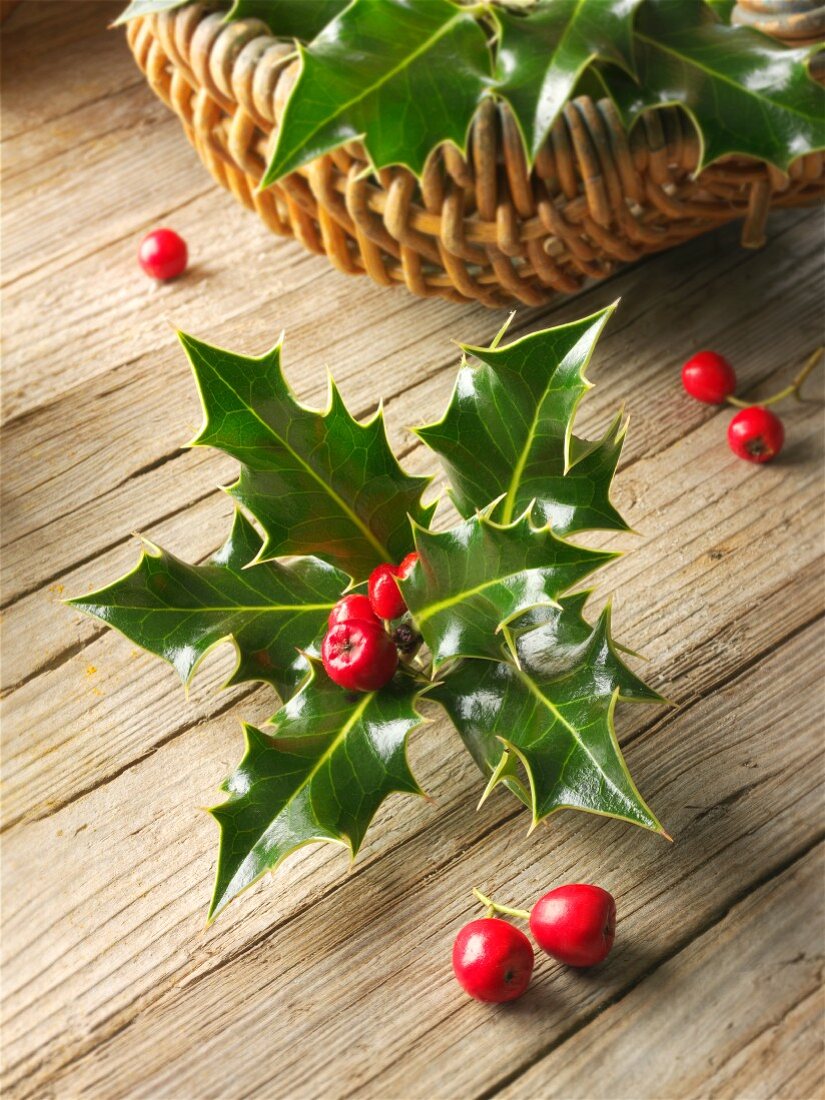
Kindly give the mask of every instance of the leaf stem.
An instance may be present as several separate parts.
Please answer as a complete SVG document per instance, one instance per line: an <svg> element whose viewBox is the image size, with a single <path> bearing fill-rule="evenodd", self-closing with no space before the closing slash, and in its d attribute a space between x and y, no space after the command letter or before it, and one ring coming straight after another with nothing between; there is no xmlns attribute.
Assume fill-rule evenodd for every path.
<svg viewBox="0 0 825 1100"><path fill-rule="evenodd" d="M749 402L730 396L726 399L728 404L741 408L748 408L756 404L766 406L778 403L787 397L793 396L799 401L803 400L801 396L801 389L802 385L819 361L823 354L824 348L820 346L810 354L790 385L765 399L754 402Z"/></svg>
<svg viewBox="0 0 825 1100"><path fill-rule="evenodd" d="M529 911L523 910L501 905L495 902L483 894L477 888L473 888L472 892L474 896L487 910L486 917L493 917L497 913L521 919L529 919L530 915Z"/></svg>

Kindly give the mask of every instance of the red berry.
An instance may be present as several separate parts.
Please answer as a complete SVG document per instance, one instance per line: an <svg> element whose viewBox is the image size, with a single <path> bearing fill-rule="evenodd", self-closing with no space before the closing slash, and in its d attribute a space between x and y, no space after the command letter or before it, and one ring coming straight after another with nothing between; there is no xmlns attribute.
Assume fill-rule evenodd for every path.
<svg viewBox="0 0 825 1100"><path fill-rule="evenodd" d="M341 622L354 621L365 621L380 624L366 595L358 593L351 593L338 601L330 613L328 620L329 628Z"/></svg>
<svg viewBox="0 0 825 1100"><path fill-rule="evenodd" d="M348 690L368 692L379 689L391 679L397 667L398 653L392 641L378 622L358 620L335 624L327 633L322 644L322 659L326 672L335 683Z"/></svg>
<svg viewBox="0 0 825 1100"><path fill-rule="evenodd" d="M402 579L406 579L419 559L420 555L416 552L411 552L403 559L397 569L397 575Z"/></svg>
<svg viewBox="0 0 825 1100"><path fill-rule="evenodd" d="M784 441L784 428L778 416L768 409L760 406L751 406L740 411L732 419L728 428L728 443L734 454L750 462L763 463L770 461L781 451Z"/></svg>
<svg viewBox="0 0 825 1100"><path fill-rule="evenodd" d="M400 617L406 610L406 605L397 583L398 567L391 564L385 563L375 568L371 574L368 583L369 600L376 615L385 620L391 620Z"/></svg>
<svg viewBox="0 0 825 1100"><path fill-rule="evenodd" d="M168 280L179 276L187 266L188 253L185 241L171 229L159 228L149 233L141 242L138 252L139 263L146 274L157 280Z"/></svg>
<svg viewBox="0 0 825 1100"><path fill-rule="evenodd" d="M477 1000L498 1003L512 1000L520 996L528 987L534 965L534 951L525 934L507 921L492 917L485 917L468 923L459 932L453 945L452 962L455 976L466 992Z"/></svg>
<svg viewBox="0 0 825 1100"><path fill-rule="evenodd" d="M702 402L710 404L721 404L736 390L736 376L733 368L725 358L712 351L702 351L695 355L685 363L682 369L682 384L687 393Z"/></svg>
<svg viewBox="0 0 825 1100"><path fill-rule="evenodd" d="M530 917L530 927L534 937L541 948L559 961L574 967L588 967L601 962L611 950L615 938L616 908L614 899L608 892L597 886L586 884L574 884L563 886L548 892L533 906Z"/></svg>

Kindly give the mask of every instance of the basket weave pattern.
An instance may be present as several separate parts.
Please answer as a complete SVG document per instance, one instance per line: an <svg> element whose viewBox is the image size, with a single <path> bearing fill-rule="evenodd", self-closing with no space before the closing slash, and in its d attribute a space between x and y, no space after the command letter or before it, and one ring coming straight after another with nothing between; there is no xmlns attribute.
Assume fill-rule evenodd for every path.
<svg viewBox="0 0 825 1100"><path fill-rule="evenodd" d="M735 157L715 164L693 179L700 146L690 123L678 107L649 112L627 137L611 101L581 97L567 104L530 172L515 124L506 106L487 99L474 120L466 159L449 146L431 157L421 181L404 168L383 169L370 178L362 148L355 142L317 160L263 192L257 193L284 104L295 79L294 51L256 18L230 23L203 3L131 21L128 31L129 45L153 89L180 118L189 138L211 174L278 234L292 236L348 274L365 274L384 287L403 284L415 294L501 306L514 301L540 306L557 292L574 293L588 280L604 278L622 264L677 244L731 220L744 219L743 244L752 248L762 244L768 207L806 205L825 195L822 153L797 159L787 176L760 162Z"/></svg>

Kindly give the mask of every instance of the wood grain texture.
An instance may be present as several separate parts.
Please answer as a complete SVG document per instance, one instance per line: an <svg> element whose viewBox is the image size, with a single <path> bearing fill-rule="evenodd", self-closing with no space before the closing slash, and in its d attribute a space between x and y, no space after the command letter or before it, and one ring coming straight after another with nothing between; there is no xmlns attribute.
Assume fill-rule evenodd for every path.
<svg viewBox="0 0 825 1100"><path fill-rule="evenodd" d="M822 335L820 214L791 211L774 217L766 250L742 253L731 228L655 258L548 310L519 312L513 333L580 316L623 297L589 372L596 387L581 408L580 428L596 433L623 401L632 420L615 499L640 534L589 539L627 552L598 577L594 609L613 594L616 633L648 656L647 678L681 705L675 710L620 709L619 731L635 776L677 844L585 815L562 814L528 838L524 814L504 791L475 813L481 779L440 713L412 739L411 761L433 801L395 796L383 807L354 868L330 846L301 851L203 932L217 830L202 811L241 751L239 717L262 722L276 706L272 692L246 687L216 695L231 653L213 653L186 700L173 672L58 603L116 576L135 561L134 529L196 561L223 541L231 503L214 487L233 478L233 463L212 452L180 448L200 423L196 395L173 328L256 354L287 329L286 370L301 400L322 404L328 364L353 411L364 416L384 398L391 440L415 473L434 469L405 426L438 416L454 384L457 340L489 341L505 316L391 293L339 275L263 226L210 184L177 126L139 79L120 33L105 30L119 3L22 4L2 28L3 170L2 707L2 848L3 1088L8 1097L297 1098L369 1098L599 1095L581 1069L604 1027L611 1051L605 1096L640 1096L639 1051L661 1059L668 1100L698 1095L815 1097L822 1090L821 1007L811 951L782 953L782 943L806 938L779 900L797 885L809 935L822 937L813 849L821 839L822 375L812 380L811 401L787 407L788 449L780 462L760 470L734 460L724 444L725 413L684 399L676 378L683 357L705 345L730 355L749 396L776 389ZM451 936L473 912L470 885L525 904L552 883L576 878L599 880L619 897L622 937L609 963L590 975L572 975L544 961L525 1000L499 1011L466 1000L447 966ZM133 261L141 234L166 221L188 237L194 264L183 280L154 289ZM705 985L737 1026L715 1030L699 1012ZM748 966L725 968L725 944L748 935ZM759 974L777 999L748 1013ZM667 1054L692 1061L693 1077L666 1067Z"/></svg>
<svg viewBox="0 0 825 1100"><path fill-rule="evenodd" d="M208 821L164 813L179 773L195 786L194 745L221 736L212 726L162 748L141 777L131 772L56 816L7 834L7 848L31 861L32 845L48 859L47 835L73 854L71 922L56 922L49 905L40 916L30 901L9 924L4 950L22 943L38 946L36 980L7 991L9 1049L24 1057L9 1069L12 1095L35 1096L39 1085L54 1082L63 1096L102 1091L118 1096L234 1096L236 1068L225 1051L243 1049L245 1081L267 1096L277 1081L289 1096L343 1095L357 1088L370 1097L479 1095L595 1013L710 924L754 884L820 839L821 723L813 714L779 739L773 733L785 714L785 692L809 693L817 682L824 630L817 624L710 696L646 729L629 748L629 764L677 840L675 845L608 821L565 814L529 837L523 813L503 794L475 814L476 777L462 759L438 750L447 730L434 723L414 745L414 763L437 806L402 797L384 806L367 852L348 876L341 856L331 848L287 865L282 875L255 888L225 921L200 934L214 828ZM610 964L587 976L543 962L531 990L514 1011L487 1008L465 998L446 966L452 937L473 910L469 890L475 883L513 901L533 898L548 884L575 877L597 880L617 894L623 930ZM149 804L130 815L130 857L116 818L130 790ZM96 868L96 852L109 841L119 844L121 858ZM55 1059L38 1068L32 1026ZM267 1018L282 1021L273 1032L255 1025ZM88 830L81 844L73 834L85 822Z"/></svg>
<svg viewBox="0 0 825 1100"><path fill-rule="evenodd" d="M820 933L825 919L825 896L822 889L825 853L821 845L757 889L684 950L650 974L640 986L576 1034L576 1043L566 1043L536 1064L500 1095L508 1100L525 1100L554 1091L564 1097L609 1100L618 1096L650 1097L732 1097L745 1095L754 1100L821 1096L825 1085L825 1037L821 1029L825 998L822 988L823 944ZM689 1029L683 1025L686 1018L695 1021Z"/></svg>

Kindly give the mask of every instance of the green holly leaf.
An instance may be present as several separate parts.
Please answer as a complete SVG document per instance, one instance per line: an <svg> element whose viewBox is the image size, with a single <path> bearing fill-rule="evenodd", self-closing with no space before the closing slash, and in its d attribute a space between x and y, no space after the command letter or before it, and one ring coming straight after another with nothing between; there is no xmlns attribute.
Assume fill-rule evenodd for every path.
<svg viewBox="0 0 825 1100"><path fill-rule="evenodd" d="M592 628L581 616L587 592L561 600L559 608L542 610L543 624L518 635L519 663L464 660L454 667L430 693L447 711L474 758L489 779L485 795L501 782L530 806L534 824L562 808L574 808L621 819L661 833L664 829L640 796L630 776L616 738L613 715L618 699L654 703L664 701L623 664L611 637L609 606ZM521 780L518 765L522 768L527 781Z"/></svg>
<svg viewBox="0 0 825 1100"><path fill-rule="evenodd" d="M825 148L825 89L810 78L806 65L811 49L789 49L751 28L725 25L710 14L700 0L680 0L679 17L675 18L671 0L647 0L638 15L634 41L638 80L633 82L616 69L603 74L628 128L645 109L676 104L682 106L692 119L701 142L699 170L727 155L744 155L767 161L783 171L801 154Z"/></svg>
<svg viewBox="0 0 825 1100"><path fill-rule="evenodd" d="M498 10L497 17L501 27L496 66L497 90L510 104L520 125L531 160L537 155L546 137L586 68L596 59L614 63L633 73L633 17L641 0L539 0L536 4L522 12L505 8Z"/></svg>
<svg viewBox="0 0 825 1100"><path fill-rule="evenodd" d="M386 797L393 792L422 793L408 766L405 749L406 735L423 721L415 706L423 685L405 673L399 673L380 691L364 694L346 694L313 661L310 679L262 730L245 725L246 752L237 769L222 786L230 798L210 811L220 825L220 845L217 875L209 915L210 921L235 897L300 846L317 841L331 841L348 847L354 858L373 815Z"/></svg>
<svg viewBox="0 0 825 1100"><path fill-rule="evenodd" d="M126 9L118 16L113 25L121 25L134 18L165 12L182 6L190 0L131 0Z"/></svg>
<svg viewBox="0 0 825 1100"><path fill-rule="evenodd" d="M327 410L321 413L296 401L281 371L280 344L259 358L247 357L207 345L185 334L180 334L200 391L204 412L204 425L191 445L216 447L241 461L240 477L227 491L260 522L265 538L259 557L307 554L323 558L360 582L380 562L399 562L413 547L409 517L427 527L435 506L423 507L420 496L432 479L405 475L389 447L381 411L363 424L352 418L331 378Z"/></svg>
<svg viewBox="0 0 825 1100"><path fill-rule="evenodd" d="M501 659L503 645L508 641L507 624L534 607L553 605L557 597L614 556L611 552L590 550L556 537L548 527L534 528L527 513L508 526L496 523L486 514L480 514L447 532L416 531L416 548L421 558L407 578L399 583L414 622L431 651L434 669L456 656Z"/></svg>
<svg viewBox="0 0 825 1100"><path fill-rule="evenodd" d="M310 41L334 18L346 7L349 0L234 0L228 15L228 20L258 18L267 24L273 34L280 37L295 38L303 42Z"/></svg>
<svg viewBox="0 0 825 1100"><path fill-rule="evenodd" d="M626 530L626 524L608 499L626 428L618 418L594 444L573 437L572 428L577 405L590 385L583 375L599 336L615 305L579 321L533 333L505 346L485 348L464 345L464 352L473 358L462 364L448 410L440 421L413 430L440 457L449 478L452 499L465 517L498 497L503 497L497 516L506 524L532 504L535 520L551 524L558 535L594 528Z"/></svg>
<svg viewBox="0 0 825 1100"><path fill-rule="evenodd" d="M263 562L247 568L261 548L261 538L238 510L228 542L205 564L192 566L148 542L135 569L105 589L67 602L119 630L130 640L170 663L187 686L206 653L222 642L233 641L237 654L237 665L227 684L259 680L271 684L283 699L288 699L307 672L307 662L300 651L317 654L330 610L348 584L349 577L317 558L306 557L287 563Z"/></svg>
<svg viewBox="0 0 825 1100"><path fill-rule="evenodd" d="M730 24L733 11L736 6L736 0L705 0L705 2L721 22L725 24Z"/></svg>
<svg viewBox="0 0 825 1100"><path fill-rule="evenodd" d="M302 68L288 101L262 188L350 140L361 140L374 167L401 165L420 175L430 155L445 141L465 152L469 127L483 98L496 92L509 101L530 161L536 156L557 115L574 94L611 94L629 130L641 112L664 105L682 105L694 121L701 140L701 168L720 157L745 154L767 161L784 170L795 157L825 147L825 90L808 76L809 48L792 50L747 27L729 25L734 0L535 0L533 4L459 3L449 0L239 0L226 0L227 19L258 17L278 36L298 39ZM117 22L179 7L188 0L133 0Z"/></svg>
<svg viewBox="0 0 825 1100"><path fill-rule="evenodd" d="M474 112L491 83L491 56L484 33L471 9L447 0L355 0L305 48L300 47L302 66L282 119L273 156L260 186L265 187L298 168L350 140L361 139L375 168L401 164L420 175L431 152L440 144L449 141L463 151Z"/></svg>
<svg viewBox="0 0 825 1100"><path fill-rule="evenodd" d="M575 545L560 532L623 525L607 496L625 432L621 416L593 443L572 435L574 412L588 385L583 371L610 309L578 322L533 334L505 347L468 348L480 365L464 367L445 419L418 432L445 457L457 500L473 514L445 533L426 529L434 507L420 504L429 479L406 477L389 449L380 414L364 425L353 420L331 382L328 409L322 413L296 402L281 371L280 345L260 358L243 357L181 336L201 393L205 421L193 444L217 446L241 462L240 478L229 490L240 504L228 542L203 565L191 566L150 544L134 571L101 591L70 602L171 663L187 683L206 653L222 640L233 640L239 660L231 681L264 680L288 700L264 728L247 727L245 758L224 786L228 800L213 810L221 831L219 866L210 917L299 846L316 841L334 841L356 852L379 805L391 791L421 793L406 762L405 737L421 720L415 705L442 669L434 694L452 717L468 749L488 778L487 791L503 783L531 808L534 822L567 805L663 831L632 783L616 740L613 717L617 700L662 701L623 662L609 632L609 609L592 628L581 615L588 593L567 593L614 554ZM408 634L420 631L433 659L428 681L403 668L380 691L352 696L331 682L316 658L329 613L341 594L382 561L398 561L415 546L420 558L400 584L409 610ZM259 520L262 536L241 508Z"/></svg>

